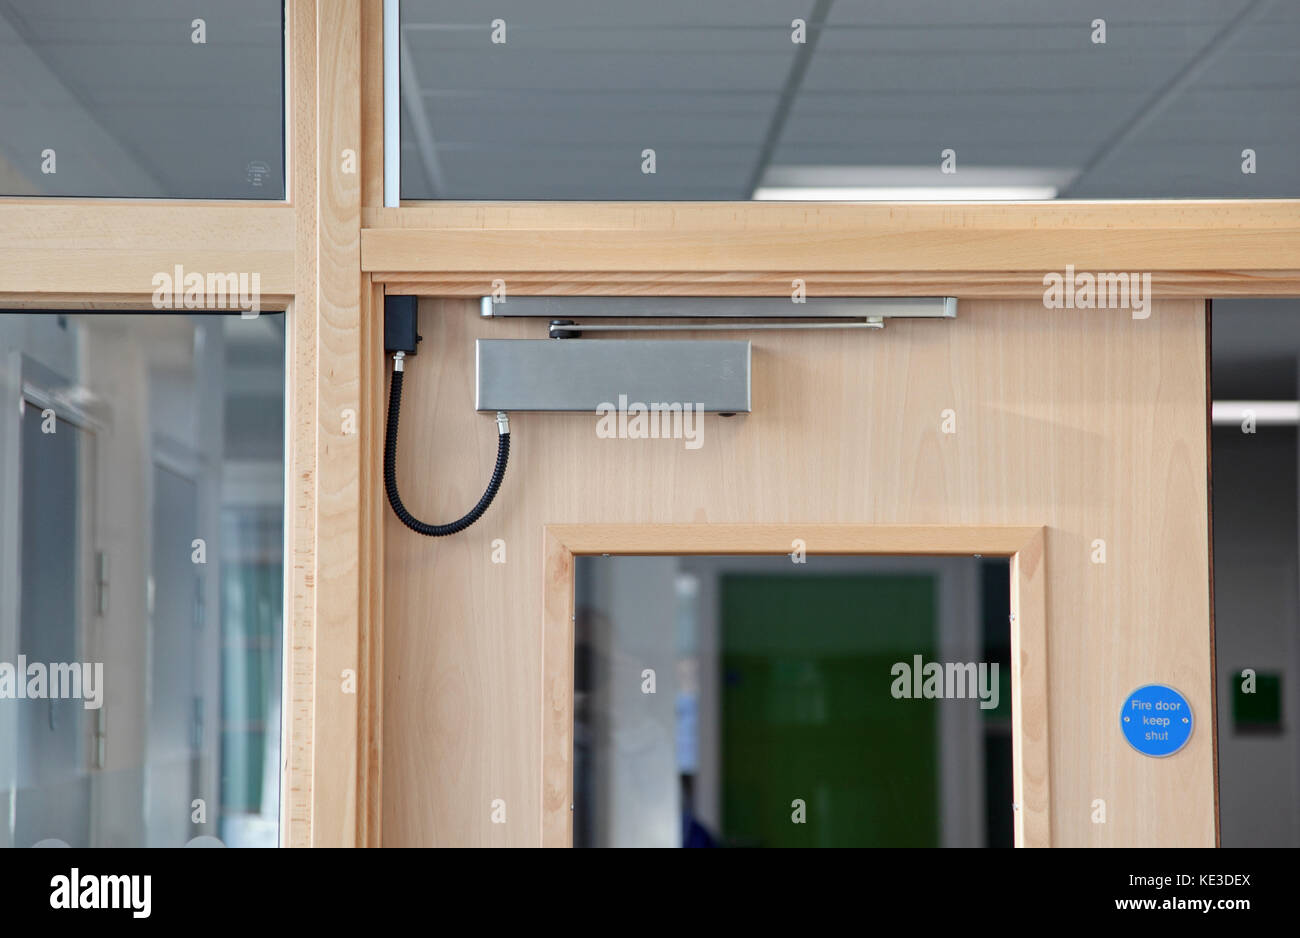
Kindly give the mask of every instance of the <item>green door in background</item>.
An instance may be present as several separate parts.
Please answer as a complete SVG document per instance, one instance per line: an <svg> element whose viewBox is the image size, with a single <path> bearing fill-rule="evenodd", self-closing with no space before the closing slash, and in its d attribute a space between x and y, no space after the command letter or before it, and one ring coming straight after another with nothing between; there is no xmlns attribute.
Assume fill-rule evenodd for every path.
<svg viewBox="0 0 1300 938"><path fill-rule="evenodd" d="M729 844L763 846L938 846L940 842L939 719L935 700L895 699L891 694L891 666L920 654L926 662L937 660L937 579L931 575L764 575L726 574L721 577L722 757L723 840ZM794 823L798 801L803 802L804 823Z"/></svg>

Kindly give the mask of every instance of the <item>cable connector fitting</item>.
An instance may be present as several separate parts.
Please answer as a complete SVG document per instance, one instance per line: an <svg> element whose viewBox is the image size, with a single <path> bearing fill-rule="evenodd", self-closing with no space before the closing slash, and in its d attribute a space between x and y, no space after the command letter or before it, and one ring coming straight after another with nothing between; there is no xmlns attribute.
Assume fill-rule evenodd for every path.
<svg viewBox="0 0 1300 938"><path fill-rule="evenodd" d="M506 435L510 433L508 414L503 411L497 411L497 420L499 436Z"/></svg>
<svg viewBox="0 0 1300 938"><path fill-rule="evenodd" d="M398 351L394 353L393 359L395 372L404 372L404 358L406 353L402 351Z"/></svg>
<svg viewBox="0 0 1300 938"><path fill-rule="evenodd" d="M387 295L384 299L384 346L386 352L404 352L408 355L415 355L422 337L418 333L418 297L411 295Z"/></svg>

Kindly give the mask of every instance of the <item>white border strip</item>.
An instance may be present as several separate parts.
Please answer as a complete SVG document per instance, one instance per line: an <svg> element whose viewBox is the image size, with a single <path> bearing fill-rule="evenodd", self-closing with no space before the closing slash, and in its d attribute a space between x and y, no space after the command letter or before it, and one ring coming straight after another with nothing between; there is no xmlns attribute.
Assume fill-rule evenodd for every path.
<svg viewBox="0 0 1300 938"><path fill-rule="evenodd" d="M383 98L384 128L384 207L398 207L400 203L400 32L399 0L383 0L383 58L384 94Z"/></svg>

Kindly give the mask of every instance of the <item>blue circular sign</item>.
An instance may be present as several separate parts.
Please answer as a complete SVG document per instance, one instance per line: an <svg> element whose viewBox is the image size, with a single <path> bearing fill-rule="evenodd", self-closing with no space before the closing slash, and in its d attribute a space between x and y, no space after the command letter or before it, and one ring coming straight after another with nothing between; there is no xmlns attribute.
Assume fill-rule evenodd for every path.
<svg viewBox="0 0 1300 938"><path fill-rule="evenodd" d="M1180 692L1166 685L1150 684L1133 691L1124 702L1120 716L1120 725L1126 739L1135 750L1151 757L1165 757L1180 751L1189 740L1194 726L1194 718L1190 705Z"/></svg>

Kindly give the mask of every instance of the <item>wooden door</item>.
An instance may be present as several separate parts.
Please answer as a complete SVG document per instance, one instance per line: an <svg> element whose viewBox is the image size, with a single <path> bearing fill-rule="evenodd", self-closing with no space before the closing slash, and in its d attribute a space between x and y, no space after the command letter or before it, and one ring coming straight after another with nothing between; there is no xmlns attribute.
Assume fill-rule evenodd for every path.
<svg viewBox="0 0 1300 938"><path fill-rule="evenodd" d="M544 724L556 715L546 686L556 670L545 654L545 530L548 525L680 523L944 525L958 532L983 526L1043 528L1045 548L1045 694L1024 717L1046 721L1051 800L1046 842L1063 846L1214 845L1216 833L1208 547L1206 323L1202 301L1157 300L1144 320L1125 310L1054 311L1033 300L962 300L956 321L893 321L882 331L753 333L753 413L739 418L705 417L703 447L687 450L678 440L599 440L593 414L512 415L512 458L500 496L482 520L461 535L434 540L418 537L388 514L384 534L382 841L385 845L540 845L546 837ZM474 339L539 337L538 322L480 320L474 301L425 299L421 304L422 353L407 364L398 467L405 504L419 516L442 521L460 514L479 497L495 456L496 421L474 412ZM1188 746L1171 759L1150 759L1130 749L1119 729L1119 707L1129 691L1150 681L1176 684L1202 719Z"/></svg>

